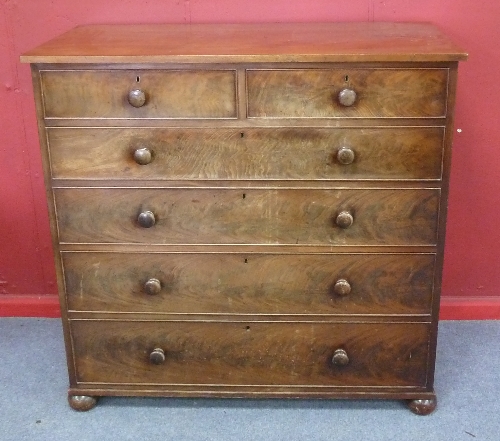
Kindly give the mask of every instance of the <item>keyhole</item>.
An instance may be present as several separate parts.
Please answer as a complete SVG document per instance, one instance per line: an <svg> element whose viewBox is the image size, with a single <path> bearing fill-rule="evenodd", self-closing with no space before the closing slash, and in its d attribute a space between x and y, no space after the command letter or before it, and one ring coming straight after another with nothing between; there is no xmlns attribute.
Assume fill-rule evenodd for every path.
<svg viewBox="0 0 500 441"><path fill-rule="evenodd" d="M349 81L349 77L347 74L345 77L345 82L348 82Z"/></svg>
<svg viewBox="0 0 500 441"><path fill-rule="evenodd" d="M240 138L244 138L245 135L244 132L240 132Z"/></svg>
<svg viewBox="0 0 500 441"><path fill-rule="evenodd" d="M244 192L242 195L242 199L245 199L246 198L246 194Z"/></svg>
<svg viewBox="0 0 500 441"><path fill-rule="evenodd" d="M246 264L248 263L248 259L246 257L244 260L245 265Z"/></svg>
<svg viewBox="0 0 500 441"><path fill-rule="evenodd" d="M140 76L137 76L136 78L136 82L139 83L140 81Z"/></svg>

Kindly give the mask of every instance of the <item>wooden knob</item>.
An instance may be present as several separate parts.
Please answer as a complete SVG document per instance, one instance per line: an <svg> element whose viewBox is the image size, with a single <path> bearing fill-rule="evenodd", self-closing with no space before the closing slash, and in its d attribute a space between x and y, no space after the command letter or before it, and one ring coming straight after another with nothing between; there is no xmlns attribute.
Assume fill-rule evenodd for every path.
<svg viewBox="0 0 500 441"><path fill-rule="evenodd" d="M144 285L144 290L147 294L152 295L156 295L160 293L161 289L162 288L161 283L158 279L154 278L150 278Z"/></svg>
<svg viewBox="0 0 500 441"><path fill-rule="evenodd" d="M341 296L345 296L351 293L351 286L349 282L347 280L343 279L338 279L334 286L334 291L337 295Z"/></svg>
<svg viewBox="0 0 500 441"><path fill-rule="evenodd" d="M152 160L153 158L152 153L150 149L143 147L145 148L139 148L134 151L134 155L133 156L136 163L140 165L145 165L149 164Z"/></svg>
<svg viewBox="0 0 500 441"><path fill-rule="evenodd" d="M332 358L332 363L337 366L344 366L348 364L349 362L349 358L345 350L343 349L338 349L334 351Z"/></svg>
<svg viewBox="0 0 500 441"><path fill-rule="evenodd" d="M340 227L345 229L350 227L353 223L354 220L352 214L347 211L342 211L337 215L336 220L336 225Z"/></svg>
<svg viewBox="0 0 500 441"><path fill-rule="evenodd" d="M345 88L339 92L338 96L338 100L341 105L346 107L350 107L351 106L356 102L357 96L356 92L353 89Z"/></svg>
<svg viewBox="0 0 500 441"><path fill-rule="evenodd" d="M345 165L347 165L352 164L355 158L355 154L354 152L351 148L345 147L341 147L337 152L337 159L340 164Z"/></svg>
<svg viewBox="0 0 500 441"><path fill-rule="evenodd" d="M144 106L146 102L146 96L145 92L140 89L134 89L129 92L128 97L128 102L134 107L138 108Z"/></svg>
<svg viewBox="0 0 500 441"><path fill-rule="evenodd" d="M163 364L165 361L165 353L163 349L159 348L155 348L150 354L149 358L151 363L157 365Z"/></svg>
<svg viewBox="0 0 500 441"><path fill-rule="evenodd" d="M154 213L148 210L141 212L138 216L137 220L140 226L144 228L150 228L155 225L156 221Z"/></svg>

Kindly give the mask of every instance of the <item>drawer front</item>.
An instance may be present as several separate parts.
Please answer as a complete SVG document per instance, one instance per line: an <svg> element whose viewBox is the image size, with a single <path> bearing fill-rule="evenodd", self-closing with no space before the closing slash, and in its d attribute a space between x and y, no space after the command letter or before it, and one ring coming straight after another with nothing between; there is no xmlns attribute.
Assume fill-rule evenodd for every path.
<svg viewBox="0 0 500 441"><path fill-rule="evenodd" d="M227 322L222 323L125 321L121 322L84 320L71 322L78 383L158 384L173 385L291 385L358 386L425 386L428 351L429 328L427 324L362 324ZM332 356L337 349L344 349L349 359L348 365L339 366L332 363ZM164 363L157 365L150 363L150 355L156 348L163 349L165 356Z"/></svg>
<svg viewBox="0 0 500 441"><path fill-rule="evenodd" d="M446 106L448 73L447 69L317 69L251 70L247 71L248 104L248 117L271 118L382 118L405 117L409 118L428 117L444 117L446 113ZM338 94L344 89L355 90L356 98L353 104L347 107L339 103Z"/></svg>
<svg viewBox="0 0 500 441"><path fill-rule="evenodd" d="M407 127L403 128L358 128L336 129L299 128L287 129L229 129L89 128L51 128L47 130L51 156L53 177L73 179L234 179L440 179L444 130L440 127Z"/></svg>
<svg viewBox="0 0 500 441"><path fill-rule="evenodd" d="M190 71L186 70L156 71L114 70L105 71L73 70L71 71L45 71L41 74L44 99L44 113L46 118L125 118L129 119L140 118L233 118L237 117L236 102L235 71ZM128 96L130 91L139 89L144 93L145 103L140 107L135 107L129 103Z"/></svg>
<svg viewBox="0 0 500 441"><path fill-rule="evenodd" d="M439 189L370 190L237 189L181 189L169 188L145 189L96 188L58 188L55 193L60 241L68 243L147 243L170 244L258 244L391 245L431 245L436 243L439 194ZM347 221L351 217L353 222L350 227L344 228L337 225L339 221Z"/></svg>
<svg viewBox="0 0 500 441"><path fill-rule="evenodd" d="M164 253L144 254L65 252L63 258L66 291L69 310L81 311L181 313L267 314L430 314L434 273L434 255L334 255L316 255L228 254L222 253L188 254Z"/></svg>

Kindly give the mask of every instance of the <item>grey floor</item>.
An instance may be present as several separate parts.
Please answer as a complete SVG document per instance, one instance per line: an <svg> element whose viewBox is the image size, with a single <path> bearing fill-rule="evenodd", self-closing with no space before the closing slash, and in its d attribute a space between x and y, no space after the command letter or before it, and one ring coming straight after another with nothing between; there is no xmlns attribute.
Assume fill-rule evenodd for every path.
<svg viewBox="0 0 500 441"><path fill-rule="evenodd" d="M466 322L440 322L440 328L435 385L440 406L431 416L415 416L399 401L230 400L141 398L102 398L96 408L86 413L73 412L66 404L67 378L61 327L58 319L1 318L0 323L0 440L100 440L174 440L239 440L291 441L336 440L348 441L393 440L500 441L500 404L497 394L500 390L500 321Z"/></svg>

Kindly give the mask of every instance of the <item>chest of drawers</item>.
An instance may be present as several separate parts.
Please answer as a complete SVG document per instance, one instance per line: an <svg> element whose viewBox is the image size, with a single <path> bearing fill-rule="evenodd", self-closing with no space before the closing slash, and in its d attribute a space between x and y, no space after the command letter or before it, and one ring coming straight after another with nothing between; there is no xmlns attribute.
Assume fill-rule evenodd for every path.
<svg viewBox="0 0 500 441"><path fill-rule="evenodd" d="M31 62L70 377L69 402L74 409L89 410L102 395L407 399L414 413L430 413L436 405L433 382L457 64L467 56L430 24L349 23L337 24L82 26L22 56L23 61Z"/></svg>

